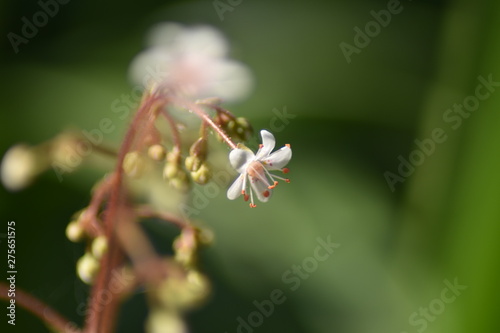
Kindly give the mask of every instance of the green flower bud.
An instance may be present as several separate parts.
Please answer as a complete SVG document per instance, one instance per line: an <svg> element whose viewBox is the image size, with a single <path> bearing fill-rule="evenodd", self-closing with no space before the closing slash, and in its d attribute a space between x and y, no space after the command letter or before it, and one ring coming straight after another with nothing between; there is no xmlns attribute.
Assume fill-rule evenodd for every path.
<svg viewBox="0 0 500 333"><path fill-rule="evenodd" d="M181 191L185 191L189 190L190 187L189 178L186 172L183 170L179 168L175 176L169 180L169 184L176 189Z"/></svg>
<svg viewBox="0 0 500 333"><path fill-rule="evenodd" d="M137 151L133 151L126 154L126 155L123 162L123 169L126 174L131 177L136 178L140 177L142 174L144 170L145 166L145 162L142 155L138 152Z"/></svg>
<svg viewBox="0 0 500 333"><path fill-rule="evenodd" d="M227 120L221 124L222 129L225 130L228 135L235 140L240 141L246 141L250 139L252 135L253 131L252 127L247 119L240 116L239 118Z"/></svg>
<svg viewBox="0 0 500 333"><path fill-rule="evenodd" d="M203 138L199 138L190 148L189 152L189 156L186 158L185 163L187 170L192 172L199 170L202 165L206 159L207 155L207 140Z"/></svg>
<svg viewBox="0 0 500 333"><path fill-rule="evenodd" d="M148 148L148 156L152 159L156 161L161 161L165 159L166 155L167 154L165 149L162 145L158 144L154 144Z"/></svg>
<svg viewBox="0 0 500 333"><path fill-rule="evenodd" d="M190 171L194 171L198 169L201 165L201 160L197 158L192 156L188 156L187 158L186 156L185 163L186 169Z"/></svg>
<svg viewBox="0 0 500 333"><path fill-rule="evenodd" d="M98 259L100 259L105 252L107 251L107 240L105 236L102 235L97 237L92 241L91 247L91 251L94 257Z"/></svg>
<svg viewBox="0 0 500 333"><path fill-rule="evenodd" d="M2 160L0 169L1 173L1 180L4 186L8 189L14 191L20 190L28 186L39 173L46 167L39 155L37 154L33 148L23 144L17 144L9 149L5 154ZM41 166L43 163L43 169Z"/></svg>
<svg viewBox="0 0 500 333"><path fill-rule="evenodd" d="M146 324L146 331L149 333L176 333L189 332L184 322L180 316L176 311L170 311L165 309L159 308L153 308L150 312L147 319Z"/></svg>
<svg viewBox="0 0 500 333"><path fill-rule="evenodd" d="M170 276L159 285L156 296L160 304L167 308L183 311L193 308L199 305L207 298L210 293L210 284L207 278L199 272L193 270L189 270L186 275L181 277L177 276Z"/></svg>
<svg viewBox="0 0 500 333"><path fill-rule="evenodd" d="M78 275L82 281L88 284L92 284L99 270L99 261L93 256L89 253L85 253L77 262L76 267L77 265L77 271Z"/></svg>
<svg viewBox="0 0 500 333"><path fill-rule="evenodd" d="M237 136L237 137L241 139L242 141L246 141L250 139L253 133L253 129L251 125L247 119L242 117L240 117L236 119L235 131Z"/></svg>
<svg viewBox="0 0 500 333"><path fill-rule="evenodd" d="M163 175L164 179L171 179L175 178L179 170L179 166L176 164L167 162L163 170Z"/></svg>
<svg viewBox="0 0 500 333"><path fill-rule="evenodd" d="M211 172L207 164L208 163L203 162L200 167L197 171L191 172L191 176L194 181L199 184L203 185L207 183L210 180L211 176Z"/></svg>
<svg viewBox="0 0 500 333"><path fill-rule="evenodd" d="M66 230L66 236L69 240L73 242L77 242L81 241L84 237L85 236L85 232L78 221L72 221L67 225Z"/></svg>

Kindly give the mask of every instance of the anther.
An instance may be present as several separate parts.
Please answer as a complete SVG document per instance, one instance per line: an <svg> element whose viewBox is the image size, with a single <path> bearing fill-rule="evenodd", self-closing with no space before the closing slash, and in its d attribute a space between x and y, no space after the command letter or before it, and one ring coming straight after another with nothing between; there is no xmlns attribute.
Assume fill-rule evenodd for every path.
<svg viewBox="0 0 500 333"><path fill-rule="evenodd" d="M251 203L248 205L252 208L255 208L256 206L256 204Z"/></svg>
<svg viewBox="0 0 500 333"><path fill-rule="evenodd" d="M289 173L290 169L289 171L289 168L284 168L283 167L282 172L285 174Z"/></svg>
<svg viewBox="0 0 500 333"><path fill-rule="evenodd" d="M291 148L291 145L289 144L285 144L286 147Z"/></svg>
<svg viewBox="0 0 500 333"><path fill-rule="evenodd" d="M268 189L273 189L278 185L278 181L274 181L274 184L269 186L268 185Z"/></svg>
<svg viewBox="0 0 500 333"><path fill-rule="evenodd" d="M266 191L263 192L263 196L267 198L268 196L269 198L270 192L266 190Z"/></svg>

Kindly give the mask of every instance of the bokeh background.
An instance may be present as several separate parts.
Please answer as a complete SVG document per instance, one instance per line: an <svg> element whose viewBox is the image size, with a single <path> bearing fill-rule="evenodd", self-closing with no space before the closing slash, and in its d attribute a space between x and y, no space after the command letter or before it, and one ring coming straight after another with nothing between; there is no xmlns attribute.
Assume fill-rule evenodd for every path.
<svg viewBox="0 0 500 333"><path fill-rule="evenodd" d="M95 129L103 117L112 118L117 129L105 137L106 141L118 145L127 122L111 112L111 102L132 91L126 75L129 62L144 46L145 33L156 22L173 21L188 24L210 24L220 29L231 41L233 57L249 65L257 81L252 96L245 102L228 107L238 115L248 117L256 128L269 128L278 109L291 115L282 130L275 132L279 146L291 142L294 156L290 165L292 183L279 185L271 202L251 210L242 201L228 202L223 189L195 217L215 231L215 244L203 251L201 265L213 284L213 294L208 303L188 316L192 332L237 332L238 316L245 319L256 310L254 302L269 299L271 291L281 289L287 299L257 327L239 332L342 333L499 332L499 279L500 156L497 151L500 140L500 92L494 91L456 130L443 120L444 112L474 93L480 75L500 81L500 4L495 0L401 1L402 10L347 62L339 45L343 42L354 45L355 27L362 29L375 18L369 12L387 9L388 1L235 1L221 21L212 1L68 1L16 54L6 35L10 32L21 34L22 17L30 18L42 8L37 1L8 1L0 3L1 27L0 154L17 141L35 144L49 139L66 128ZM8 220L17 221L17 285L47 302L73 321L81 325L88 289L75 275L74 263L83 254L83 246L68 242L63 233L72 214L88 204L91 187L100 174L87 165L59 182L54 172L47 172L28 189L14 194L0 188L1 237L5 237ZM418 148L414 141L428 139L435 128L442 128L448 138L392 190L383 173L398 173L399 155L406 159ZM284 273L313 255L320 236L341 245L294 289L282 278ZM123 308L117 332L141 332L146 313L144 297L139 291ZM47 328L37 319L18 308L16 327L7 326L5 314L1 320L9 332L48 332ZM468 286L452 303L439 303L446 281L453 282ZM172 234L152 231L153 236L168 249ZM418 311L434 306L426 320ZM6 241L1 238L0 249L6 253Z"/></svg>

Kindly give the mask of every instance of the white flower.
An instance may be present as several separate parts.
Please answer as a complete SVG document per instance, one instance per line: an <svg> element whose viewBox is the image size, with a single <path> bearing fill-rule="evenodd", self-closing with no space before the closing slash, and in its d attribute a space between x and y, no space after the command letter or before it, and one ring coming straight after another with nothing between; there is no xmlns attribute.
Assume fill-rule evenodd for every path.
<svg viewBox="0 0 500 333"><path fill-rule="evenodd" d="M228 46L222 35L215 29L205 26L187 28L175 23L162 23L153 29L149 36L150 48L139 54L133 61L130 67L130 76L133 82L143 86L147 89L157 86L161 89L198 99L216 96L227 101L241 99L248 94L252 85L250 71L243 65L227 58Z"/></svg>
<svg viewBox="0 0 500 333"><path fill-rule="evenodd" d="M279 183L275 179L280 179L289 182L289 179L283 178L272 174L268 171L275 170L280 170L284 173L288 173L289 169L285 167L292 157L292 151L290 145L286 145L275 152L271 153L275 146L275 137L269 132L262 129L261 134L263 143L260 147L256 154L246 148L237 148L232 150L229 155L230 163L240 175L234 182L228 190L227 196L231 201L243 194L246 202L250 198L251 202L249 207L255 207L253 192L256 194L258 199L263 202L267 202L271 196L272 190ZM249 196L246 188L249 188Z"/></svg>

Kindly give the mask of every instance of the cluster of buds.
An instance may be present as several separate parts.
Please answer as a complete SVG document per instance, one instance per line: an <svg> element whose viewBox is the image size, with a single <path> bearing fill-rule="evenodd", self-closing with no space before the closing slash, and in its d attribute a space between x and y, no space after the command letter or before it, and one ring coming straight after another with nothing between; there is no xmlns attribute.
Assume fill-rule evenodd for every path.
<svg viewBox="0 0 500 333"><path fill-rule="evenodd" d="M189 189L189 178L187 172L183 169L182 162L182 157L181 152L179 148L175 147L173 150L166 155L166 162L163 169L163 177L168 180L170 185L179 190L186 191Z"/></svg>
<svg viewBox="0 0 500 333"><path fill-rule="evenodd" d="M148 294L151 310L147 323L147 327L150 332L162 332L167 326L174 332L183 332L187 331L184 323L182 319L183 314L203 304L207 299L210 294L211 289L209 279L199 271L197 267L197 254L200 246L210 244L213 237L212 233L207 230L194 227L187 227L182 230L180 234L175 240L173 245L175 254L173 260L168 260L169 273L168 277L155 286Z"/></svg>
<svg viewBox="0 0 500 333"><path fill-rule="evenodd" d="M185 164L186 168L190 173L193 180L197 183L203 185L207 183L210 179L211 174L209 167L207 163L207 147L208 143L206 138L201 137L193 143L189 150L189 156L185 160Z"/></svg>
<svg viewBox="0 0 500 333"><path fill-rule="evenodd" d="M199 102L200 104L209 105L217 112L214 122L229 136L236 142L244 142L248 141L251 137L253 133L253 129L250 123L247 118L241 117L236 117L230 112L219 105L220 101L215 100L211 99L207 99ZM222 141L222 137L218 136L219 141Z"/></svg>
<svg viewBox="0 0 500 333"><path fill-rule="evenodd" d="M82 281L88 284L92 284L99 270L101 257L106 253L108 243L105 235L101 234L99 229L91 226L100 222L92 221L95 217L90 216L89 211L90 210L84 209L74 214L73 218L66 228L66 237L73 242L87 241L85 253L81 256L77 262L76 267L77 274Z"/></svg>

